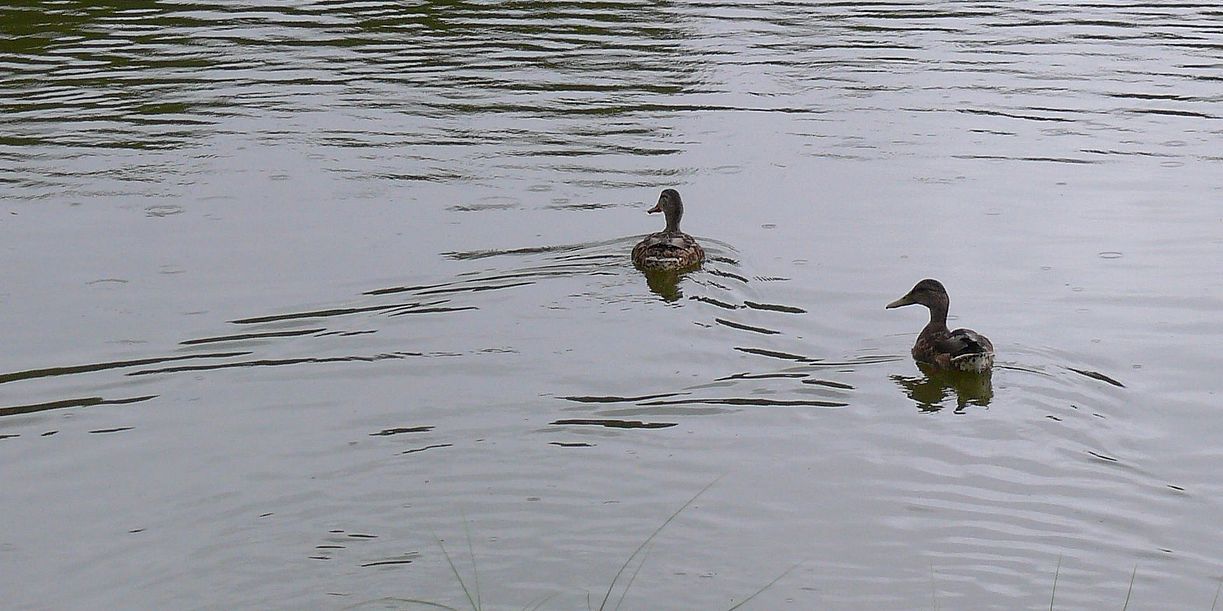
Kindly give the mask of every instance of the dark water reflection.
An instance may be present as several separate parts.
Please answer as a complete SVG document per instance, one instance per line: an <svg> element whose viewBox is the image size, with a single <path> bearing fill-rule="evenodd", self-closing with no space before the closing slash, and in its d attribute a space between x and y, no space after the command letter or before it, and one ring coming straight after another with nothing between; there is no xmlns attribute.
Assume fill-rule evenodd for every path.
<svg viewBox="0 0 1223 611"><path fill-rule="evenodd" d="M683 294L679 286L684 274L680 272L665 270L647 270L642 272L650 291L654 293L667 302L674 302L682 298Z"/></svg>
<svg viewBox="0 0 1223 611"><path fill-rule="evenodd" d="M922 375L918 378L892 374L891 378L917 406L922 412L935 412L944 408L946 401L950 400L955 404L955 413L964 413L969 406L988 407L993 396L992 381L992 374L988 372L980 374L973 372L945 371L936 370L919 363Z"/></svg>
<svg viewBox="0 0 1223 611"><path fill-rule="evenodd" d="M0 588L14 607L226 607L315 608L410 599L465 604L442 544L463 572L474 562L487 605L578 609L671 512L712 480L719 482L657 537L624 603L635 608L728 608L802 559L800 566L755 600L761 608L1016 608L1048 605L1057 572L1056 608L1122 607L1132 571L1134 607L1209 608L1220 573L1218 375L1223 244L1218 205L1223 110L1220 13L1213 3L658 3L584 2L12 3L0 8L0 434ZM965 322L995 340L1000 365L986 378L921 371L908 356L912 322L883 316L877 306L928 275L945 281ZM685 193L686 225L709 251L703 268L677 277L641 275L627 258L642 229L640 209L665 186Z"/></svg>

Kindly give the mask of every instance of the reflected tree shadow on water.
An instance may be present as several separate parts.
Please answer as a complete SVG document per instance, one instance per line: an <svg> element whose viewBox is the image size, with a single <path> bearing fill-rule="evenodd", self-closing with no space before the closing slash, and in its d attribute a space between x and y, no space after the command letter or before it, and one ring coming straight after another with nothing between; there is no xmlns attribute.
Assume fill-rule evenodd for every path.
<svg viewBox="0 0 1223 611"><path fill-rule="evenodd" d="M993 397L991 372L984 373L938 370L922 364L917 364L923 375L916 377L897 375L889 376L917 406L921 412L935 412L943 409L945 401L953 396L956 401L955 413L964 413L969 405L987 407Z"/></svg>

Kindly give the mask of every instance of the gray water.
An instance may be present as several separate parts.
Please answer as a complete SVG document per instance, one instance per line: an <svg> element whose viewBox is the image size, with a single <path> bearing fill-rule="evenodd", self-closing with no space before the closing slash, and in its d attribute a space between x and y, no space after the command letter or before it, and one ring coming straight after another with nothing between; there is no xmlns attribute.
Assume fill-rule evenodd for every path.
<svg viewBox="0 0 1223 611"><path fill-rule="evenodd" d="M416 608L408 599L470 609L464 587L487 609L596 609L625 560L608 609L726 609L782 576L745 607L765 609L1122 609L1195 609L1210 609L1223 579L1223 419L1219 409L1223 295L1223 9L1213 2L670 3L626 2L507 2L21 3L0 8L0 588L6 608ZM989 335L999 352L992 378L961 380L923 374L907 354L926 313L882 308L925 276L948 285L953 322ZM678 188L688 205L683 227L704 243L710 261L673 283L648 280L627 261L631 245L662 222L643 213L666 187ZM649 534L712 482L652 540Z"/></svg>

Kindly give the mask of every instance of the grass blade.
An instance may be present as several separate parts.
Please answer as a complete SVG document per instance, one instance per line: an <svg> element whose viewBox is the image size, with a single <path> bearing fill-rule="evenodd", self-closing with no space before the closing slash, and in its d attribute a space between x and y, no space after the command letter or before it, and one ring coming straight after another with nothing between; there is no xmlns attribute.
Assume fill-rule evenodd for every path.
<svg viewBox="0 0 1223 611"><path fill-rule="evenodd" d="M1220 578L1220 583L1216 590L1216 594L1212 603L1211 611L1215 611L1218 600L1219 600L1220 592L1223 591L1223 577Z"/></svg>
<svg viewBox="0 0 1223 611"><path fill-rule="evenodd" d="M479 608L469 589L458 571L452 559L445 548L441 539L434 535L435 540L442 551L456 579L459 583L474 611L479 611Z"/></svg>
<svg viewBox="0 0 1223 611"><path fill-rule="evenodd" d="M1136 563L1135 565L1132 574L1124 605L1122 611L1125 611L1128 606L1132 592L1133 587L1136 576Z"/></svg>
<svg viewBox="0 0 1223 611"><path fill-rule="evenodd" d="M1062 557L1063 556L1059 555L1058 563L1056 568L1055 573L1051 595L1050 606L1050 611L1053 611L1054 607L1054 602L1056 591L1056 587L1058 579L1060 572L1060 566L1062 562Z"/></svg>
<svg viewBox="0 0 1223 611"><path fill-rule="evenodd" d="M932 560L930 564L931 584L932 604L932 608L934 611L938 611L937 588L935 578L935 571Z"/></svg>
<svg viewBox="0 0 1223 611"><path fill-rule="evenodd" d="M671 515L640 544L622 565L613 578L603 598L599 607L599 611L604 611L609 598L617 582L629 565L654 538L684 510L689 506L699 497L721 479L721 475L699 491Z"/></svg>
<svg viewBox="0 0 1223 611"><path fill-rule="evenodd" d="M478 573L472 543L468 521L464 512L463 517L463 524L473 571L473 586L475 590L476 599L474 606L476 611L481 611L482 607L481 594L478 577Z"/></svg>
<svg viewBox="0 0 1223 611"><path fill-rule="evenodd" d="M556 596L556 593L552 593L544 596L537 602L533 605L528 608L524 606L524 611L536 611L550 600Z"/></svg>
<svg viewBox="0 0 1223 611"><path fill-rule="evenodd" d="M647 547L646 550L636 568L633 572L625 586L621 596L618 600L614 611L619 611L621 605L641 569L644 565L648 553L649 547Z"/></svg>
<svg viewBox="0 0 1223 611"><path fill-rule="evenodd" d="M729 608L728 611L734 611L747 603L768 589L799 566L804 561L799 561L780 574L767 584L743 600Z"/></svg>
<svg viewBox="0 0 1223 611"><path fill-rule="evenodd" d="M458 611L458 609L442 604L424 600L392 597L385 597L376 600L360 603L344 608L347 609L352 609L357 607L375 603L407 603L426 606L451 611Z"/></svg>

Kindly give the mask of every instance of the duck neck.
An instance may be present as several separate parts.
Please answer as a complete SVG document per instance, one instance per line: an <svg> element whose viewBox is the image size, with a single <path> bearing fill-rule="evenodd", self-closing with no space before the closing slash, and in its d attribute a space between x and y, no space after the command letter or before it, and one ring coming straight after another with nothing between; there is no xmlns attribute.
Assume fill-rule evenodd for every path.
<svg viewBox="0 0 1223 611"><path fill-rule="evenodd" d="M948 300L942 299L929 305L930 313L930 321L923 330L922 335L937 333L945 333L949 330L946 323L949 306Z"/></svg>
<svg viewBox="0 0 1223 611"><path fill-rule="evenodd" d="M680 233L680 229L679 227L683 212L682 206L676 205L677 206L666 208L664 211L666 222L665 232L673 234Z"/></svg>

